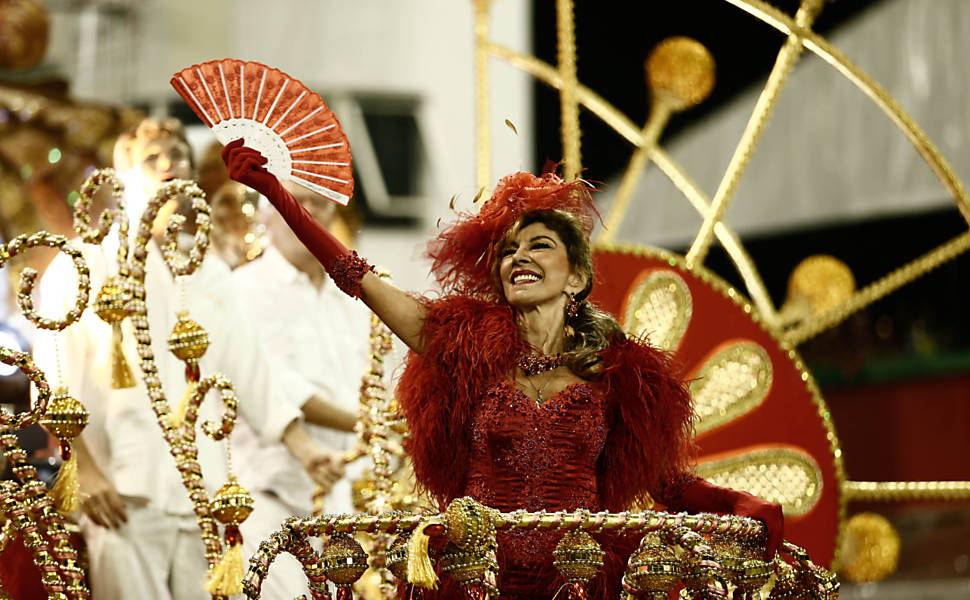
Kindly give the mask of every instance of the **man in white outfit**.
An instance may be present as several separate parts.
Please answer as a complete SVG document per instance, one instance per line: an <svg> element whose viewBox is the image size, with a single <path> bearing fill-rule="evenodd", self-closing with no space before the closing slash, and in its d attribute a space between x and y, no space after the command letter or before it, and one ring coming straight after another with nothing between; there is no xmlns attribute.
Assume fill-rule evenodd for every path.
<svg viewBox="0 0 970 600"><path fill-rule="evenodd" d="M246 301L245 306L267 351L286 364L294 381L298 380L343 410L356 411L359 405L361 378L368 368L370 312L363 304L345 295L330 282L321 266L299 241L275 210L267 204L261 212L271 244L259 258L234 270L233 276ZM276 449L263 447L252 452L246 475L261 482L257 487L278 498L280 512L307 514L312 510L312 481L293 466L293 459ZM352 464L349 476L338 481L324 500L324 512L329 513L352 513L351 479L360 475L363 461ZM336 211L333 203L295 184L285 183L287 188L324 227L329 227ZM274 562L263 588L263 598L291 598L302 591L284 578ZM314 439L328 447L343 450L350 449L357 439L352 434L310 426ZM299 408L299 396L291 396ZM251 477L250 470L259 474Z"/></svg>
<svg viewBox="0 0 970 600"><path fill-rule="evenodd" d="M83 518L81 522L90 558L90 583L96 600L151 598L184 600L209 598L203 587L207 567L195 514L158 425L142 381L134 388L117 390L110 387L110 327L87 310L81 320L61 334L37 335L35 357L52 381L64 383L92 414L89 425L75 445ZM243 436L248 424L263 444L283 444L305 470L323 485L331 484L343 473L337 455L314 442L307 434L300 410L290 397L299 394L328 425L351 430L355 415L330 409L301 382L289 380L264 351L259 337L238 305L238 293L231 280L229 269L214 256L208 256L198 271L183 283L184 292L173 278L154 241L146 259L146 299L153 351L166 397L174 407L185 389L184 365L167 350L167 337L175 323L177 310L184 310L207 331L211 344L199 364L203 376L220 372L233 382L239 401L239 428ZM169 178L190 178L189 148L178 127L146 119L129 139L132 169L141 177L127 180L129 209L138 216L148 196ZM71 261L58 255L41 282L41 311L48 315L61 315L73 299L77 283ZM210 496L225 482L227 466L224 446L197 434L200 464ZM116 269L105 257L114 257L114 250L107 241L102 249L85 246L82 250L90 268L93 294ZM264 521L279 517L257 493L253 513L241 529L249 547L261 541L251 538L267 527ZM213 394L202 405L198 422L219 418L222 406ZM125 353L137 369L131 323L125 322ZM57 375L55 337L62 358L63 374ZM233 462L238 469L246 459L240 451ZM155 222L163 230L164 218ZM243 486L253 484L240 477Z"/></svg>

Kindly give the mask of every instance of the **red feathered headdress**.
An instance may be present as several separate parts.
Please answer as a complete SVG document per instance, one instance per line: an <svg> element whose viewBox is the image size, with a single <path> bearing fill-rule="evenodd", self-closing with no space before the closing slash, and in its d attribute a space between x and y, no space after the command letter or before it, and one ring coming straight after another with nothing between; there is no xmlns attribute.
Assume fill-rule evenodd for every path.
<svg viewBox="0 0 970 600"><path fill-rule="evenodd" d="M548 171L539 177L527 172L517 172L503 178L477 214L461 213L459 219L445 227L428 245L427 254L432 260L432 273L445 292L478 297L494 297L495 292L491 274L499 243L513 224L526 213L543 210L561 210L576 216L588 239L598 214L592 202L589 183L581 180L566 182L554 173Z"/></svg>

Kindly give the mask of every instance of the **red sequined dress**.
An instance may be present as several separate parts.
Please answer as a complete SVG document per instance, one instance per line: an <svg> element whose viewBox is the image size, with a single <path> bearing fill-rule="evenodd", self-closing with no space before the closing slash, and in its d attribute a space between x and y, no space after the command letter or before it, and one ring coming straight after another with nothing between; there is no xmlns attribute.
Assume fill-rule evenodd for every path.
<svg viewBox="0 0 970 600"><path fill-rule="evenodd" d="M517 357L528 347L520 338L511 307L455 296L428 302L429 312L423 328L424 353L410 355L397 392L410 427L408 448L418 480L441 504L466 495L498 510L624 510L647 493L659 501L676 493L669 484L684 478L690 447L691 402L683 382L672 375L666 355L634 339L619 338L602 353L602 368L594 379L569 386L540 404L519 390L510 379ZM549 600L563 583L552 565L552 553L561 533L499 533L499 587L503 598ZM606 554L604 570L590 585L590 598L616 598L619 594L619 578L636 540L597 535ZM444 576L438 597L455 600L463 597L457 587Z"/></svg>

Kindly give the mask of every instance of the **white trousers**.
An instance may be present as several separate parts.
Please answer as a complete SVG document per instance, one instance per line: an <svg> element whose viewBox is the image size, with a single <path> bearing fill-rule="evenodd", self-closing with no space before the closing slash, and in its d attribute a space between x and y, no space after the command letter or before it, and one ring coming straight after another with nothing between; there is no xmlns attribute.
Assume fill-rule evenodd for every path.
<svg viewBox="0 0 970 600"><path fill-rule="evenodd" d="M199 530L193 515L171 515L145 505L144 501L126 499L128 521L117 530L101 528L83 517L81 523L90 561L89 575L93 600L129 600L134 599L207 600L211 598L203 588L207 566Z"/></svg>
<svg viewBox="0 0 970 600"><path fill-rule="evenodd" d="M90 561L89 576L93 600L211 600L204 588L207 566L199 528L194 515L173 515L148 506L142 500L126 498L128 521L117 530L105 529L82 517L81 526ZM273 495L256 492L254 496L254 511L240 527L243 538L244 572L248 567L248 560L256 551L260 542L280 527L291 511ZM308 594L307 581L299 562L289 554L282 554L273 562L261 589L261 599L266 600L290 600L302 594Z"/></svg>

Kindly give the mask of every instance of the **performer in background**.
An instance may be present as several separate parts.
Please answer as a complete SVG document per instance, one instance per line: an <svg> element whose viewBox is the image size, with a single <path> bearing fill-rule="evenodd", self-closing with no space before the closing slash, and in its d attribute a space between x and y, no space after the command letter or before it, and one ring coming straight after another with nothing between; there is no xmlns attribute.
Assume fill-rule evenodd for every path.
<svg viewBox="0 0 970 600"><path fill-rule="evenodd" d="M159 427L142 381L128 390L110 387L110 327L87 310L78 322L59 334L38 335L34 356L53 382L60 380L55 344L59 344L64 383L91 413L89 425L75 443L83 518L81 523L90 559L91 592L100 600L142 598L209 599L203 586L207 567L195 515ZM184 308L179 306L181 293L155 241L151 242L146 261L146 302L155 358L165 394L175 404L185 390L184 365L168 352L166 342L180 307L206 329L211 343L200 363L202 373L223 373L233 382L239 400L240 428L251 427L265 444L284 444L311 476L324 485L331 485L342 473L338 455L316 444L306 432L299 407L289 397L302 392L328 426L351 431L356 416L328 406L310 390L287 381L261 347L261 339L237 304L239 298L228 269L215 255L208 256L196 273L185 281ZM130 214L140 215L147 201L167 180L192 177L189 147L178 122L146 119L119 141L118 167L126 168L126 198ZM59 254L41 281L41 313L61 316L76 294L76 274L71 260ZM211 495L225 481L227 468L224 447L198 434L199 462ZM99 248L77 243L91 271L91 286L95 291L116 269L106 257L114 257L117 241L113 235ZM166 204L155 223L157 241L173 211L183 212L193 224L187 201ZM245 538L249 527L258 526L266 504L255 494L254 513L241 527ZM202 404L199 421L218 419L222 410L212 398ZM130 322L125 322L126 353L130 361L137 356Z"/></svg>
<svg viewBox="0 0 970 600"><path fill-rule="evenodd" d="M439 299L416 298L375 275L368 264L329 234L263 166L265 159L238 139L222 151L231 177L266 195L343 291L360 298L411 348L397 392L410 428L407 448L418 480L441 504L466 494L495 509L622 511L649 497L672 510L732 513L764 520L770 533L768 549L773 554L783 536L781 507L742 492L714 486L690 473L692 404L685 383L674 374L667 355L637 339L627 337L614 319L585 301L595 282L588 239L596 214L585 182L564 182L553 174L515 173L503 179L477 215L466 215L439 233L427 247L434 274L445 295ZM550 599L562 583L553 567L551 553L561 534L515 532L499 535L500 590L503 598ZM615 597L631 541L599 535L607 559L602 574L591 583L591 598ZM450 581L444 584L439 597L456 598L460 593Z"/></svg>
<svg viewBox="0 0 970 600"><path fill-rule="evenodd" d="M286 368L288 381L298 381L311 392L347 412L356 414L359 408L361 379L368 367L370 310L337 290L317 261L296 238L272 206L265 202L261 214L271 243L257 259L234 270L232 276L239 290L247 317L256 326L263 349L275 358L278 366ZM270 495L280 518L274 522L264 519L265 530L245 536L247 556L254 554L260 541L267 538L289 515L307 515L313 512L313 485L296 460L283 447L260 445L253 435L233 437L239 445L245 444L246 461L237 465L238 476ZM277 570L276 562L261 586L261 598L289 600L307 592L306 579L300 572ZM326 228L331 224L336 213L334 204L293 184L289 189L303 206ZM351 476L336 481L323 500L324 513L353 513ZM341 452L351 448L357 438L354 434L308 425L311 436L322 446ZM288 400L299 408L307 394L289 396ZM363 460L352 465L353 473L359 477ZM276 560L291 561L297 569L300 565L288 554Z"/></svg>

